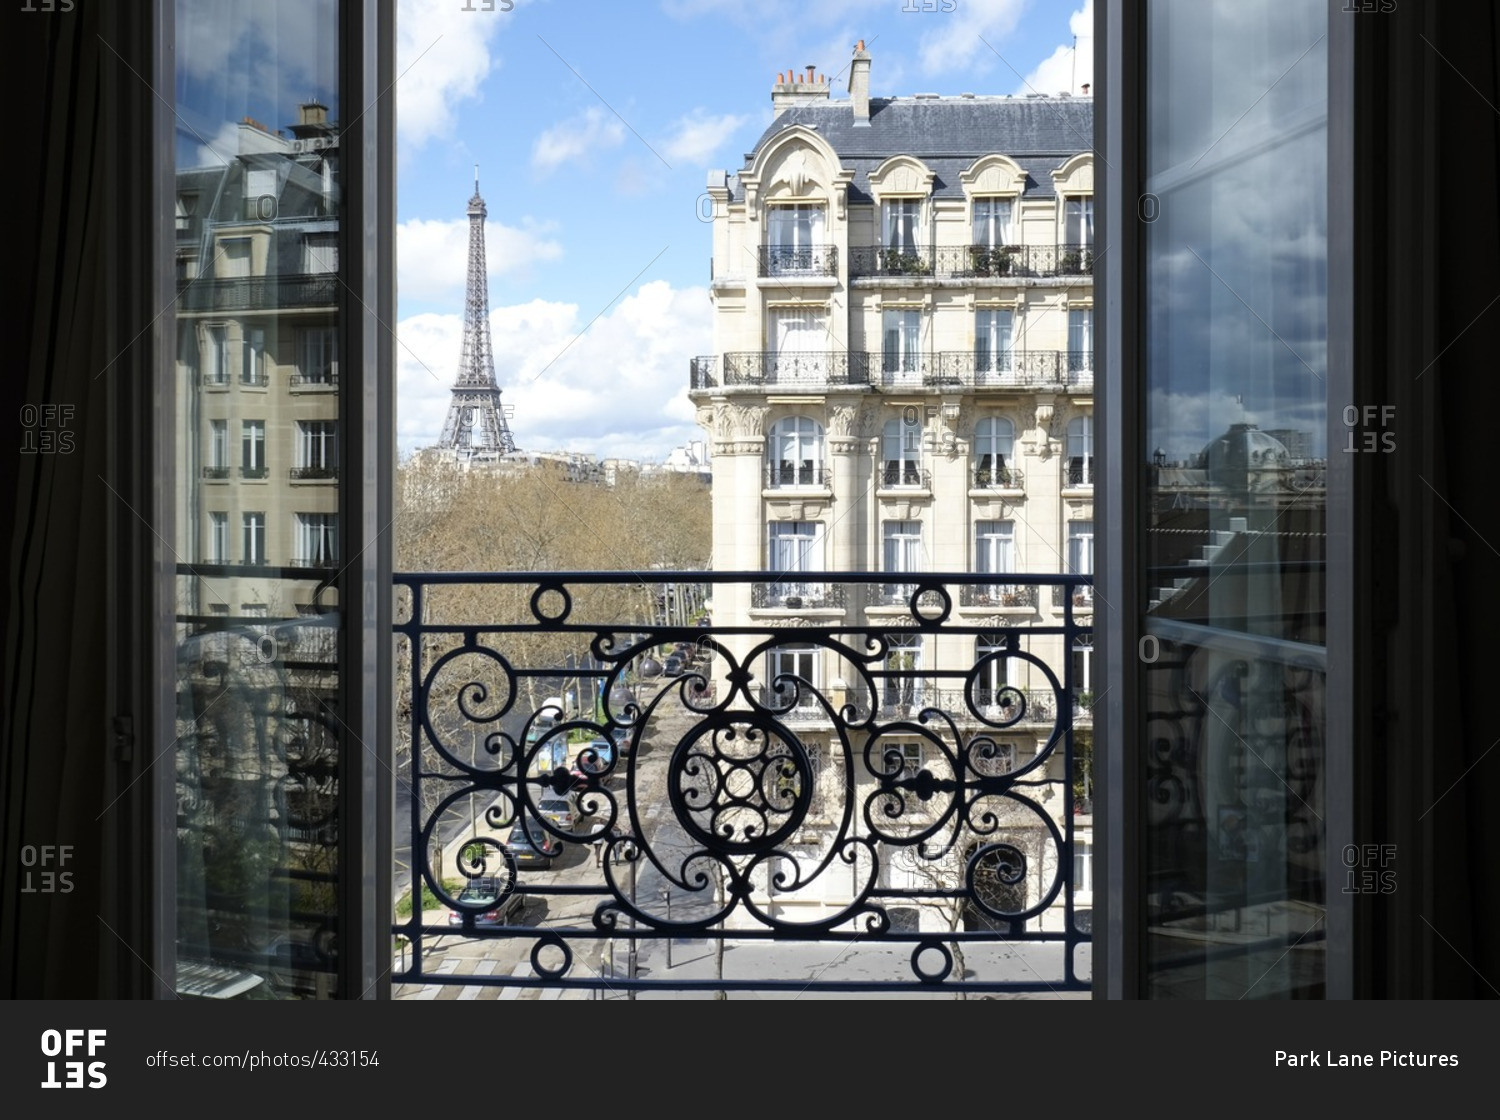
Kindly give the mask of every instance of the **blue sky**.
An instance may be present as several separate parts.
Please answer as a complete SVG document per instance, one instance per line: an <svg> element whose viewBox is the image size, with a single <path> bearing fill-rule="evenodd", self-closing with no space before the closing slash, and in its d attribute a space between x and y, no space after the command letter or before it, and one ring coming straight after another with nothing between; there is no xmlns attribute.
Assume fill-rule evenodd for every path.
<svg viewBox="0 0 1500 1120"><path fill-rule="evenodd" d="M689 357L711 350L711 311L707 290L711 236L698 211L709 169L735 170L770 119L770 90L778 71L815 66L830 77L834 100L846 98L847 63L859 38L872 55L872 95L1058 93L1092 81L1092 0L659 0L516 0L508 12L500 0L432 0L401 0L398 9L398 443L403 453L435 442L459 355L467 242L466 207L476 162L489 213L487 244L491 322L498 375L519 447L660 460L677 445L702 437L686 395Z"/></svg>

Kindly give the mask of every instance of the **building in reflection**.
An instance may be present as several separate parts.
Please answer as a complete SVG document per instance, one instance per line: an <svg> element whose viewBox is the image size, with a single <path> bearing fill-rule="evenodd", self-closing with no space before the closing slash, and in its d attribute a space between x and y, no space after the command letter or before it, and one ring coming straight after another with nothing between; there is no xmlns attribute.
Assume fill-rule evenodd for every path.
<svg viewBox="0 0 1500 1120"><path fill-rule="evenodd" d="M208 143L197 148L198 165L179 171L176 192L177 358L180 471L194 483L180 493L177 552L200 574L188 592L197 613L228 617L288 617L314 610L310 582L293 586L282 581L287 568L326 570L338 565L338 257L339 133L326 105L313 101L296 106L296 123L277 131L246 116L233 131L236 148L225 152Z"/></svg>
<svg viewBox="0 0 1500 1120"><path fill-rule="evenodd" d="M954 778L953 763L939 743L915 730L924 707L940 708L964 724L963 737L992 734L996 753L983 764L999 773L1031 765L1045 752L1064 706L1087 728L1093 696L1092 637L1027 636L1011 644L1015 630L1093 620L1092 591L1008 582L1008 572L1092 573L1094 518L1093 204L1092 105L1087 88L1042 96L870 97L871 56L860 42L849 65L849 100L832 100L828 81L814 72L780 74L772 91L773 120L736 172L712 171L714 352L691 363L691 396L712 439L715 569L777 573L764 583L717 588L713 620L726 625L868 627L889 641L872 681L847 660L793 634L753 664L755 696L773 709L788 706L798 734L832 774L843 751L823 701L910 723L912 731L881 738L908 771ZM969 571L993 575L991 582L951 588L953 618L967 633L922 633L911 608L921 573ZM1028 880L1011 889L1009 900L1035 903L1057 870L1038 833L1028 835ZM799 576L799 572L888 572L890 582L847 586ZM1078 834L1083 882L1088 880L1089 828L1086 814ZM1048 811L1059 821L1076 807L1073 795L1059 792ZM775 686L779 675L807 682L794 703ZM1076 809L1089 812L1086 782L1080 781Z"/></svg>
<svg viewBox="0 0 1500 1120"><path fill-rule="evenodd" d="M339 566L339 137L328 106L313 99L295 107L296 122L279 130L248 117L217 133L177 175L176 197L178 513L179 597L177 791L179 988L187 994L221 994L247 984L249 996L327 995L332 990L336 942L333 893L338 845L337 594L323 583Z"/></svg>

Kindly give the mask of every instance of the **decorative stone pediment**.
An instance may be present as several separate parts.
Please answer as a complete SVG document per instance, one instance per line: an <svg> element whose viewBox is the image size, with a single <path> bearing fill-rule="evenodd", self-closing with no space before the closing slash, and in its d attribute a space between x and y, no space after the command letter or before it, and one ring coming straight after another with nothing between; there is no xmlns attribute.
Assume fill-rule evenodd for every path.
<svg viewBox="0 0 1500 1120"><path fill-rule="evenodd" d="M899 155L887 160L869 176L871 194L878 202L884 197L921 195L930 195L935 177L935 172L919 159L911 156Z"/></svg>
<svg viewBox="0 0 1500 1120"><path fill-rule="evenodd" d="M968 197L1005 195L1018 196L1024 192L1027 178L1025 170L1009 157L999 154L983 156L958 176Z"/></svg>

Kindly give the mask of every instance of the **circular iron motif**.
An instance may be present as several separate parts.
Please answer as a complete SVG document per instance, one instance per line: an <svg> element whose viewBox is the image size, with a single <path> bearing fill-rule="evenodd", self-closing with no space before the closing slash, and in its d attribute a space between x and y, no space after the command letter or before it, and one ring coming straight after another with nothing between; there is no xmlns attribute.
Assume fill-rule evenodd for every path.
<svg viewBox="0 0 1500 1120"><path fill-rule="evenodd" d="M798 830L808 811L814 786L811 760L801 742L778 722L760 713L732 712L699 724L677 745L669 766L669 796L682 827L711 849L737 855L772 849Z"/></svg>

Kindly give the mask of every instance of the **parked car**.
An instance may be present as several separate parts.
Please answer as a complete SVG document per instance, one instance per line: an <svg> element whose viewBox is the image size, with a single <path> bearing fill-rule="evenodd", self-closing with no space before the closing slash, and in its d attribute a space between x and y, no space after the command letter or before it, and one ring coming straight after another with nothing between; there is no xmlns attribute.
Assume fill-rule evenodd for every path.
<svg viewBox="0 0 1500 1120"><path fill-rule="evenodd" d="M667 677L676 677L682 674L684 667L684 658L680 655L675 653L668 656L663 667L663 675Z"/></svg>
<svg viewBox="0 0 1500 1120"><path fill-rule="evenodd" d="M578 817L578 810L572 795L545 794L538 801L539 814L563 832L571 832L575 830Z"/></svg>
<svg viewBox="0 0 1500 1120"><path fill-rule="evenodd" d="M524 911L526 903L525 896L513 892L505 894L500 880L493 877L483 877L472 880L464 888L456 900L466 908L449 910L449 926L463 926L467 916L472 916L475 927L501 926L509 923ZM480 906L485 908L476 912Z"/></svg>
<svg viewBox="0 0 1500 1120"><path fill-rule="evenodd" d="M525 867L550 868L553 860L562 853L562 843L546 831L537 821L530 819L513 824L505 845L514 858L518 866Z"/></svg>

